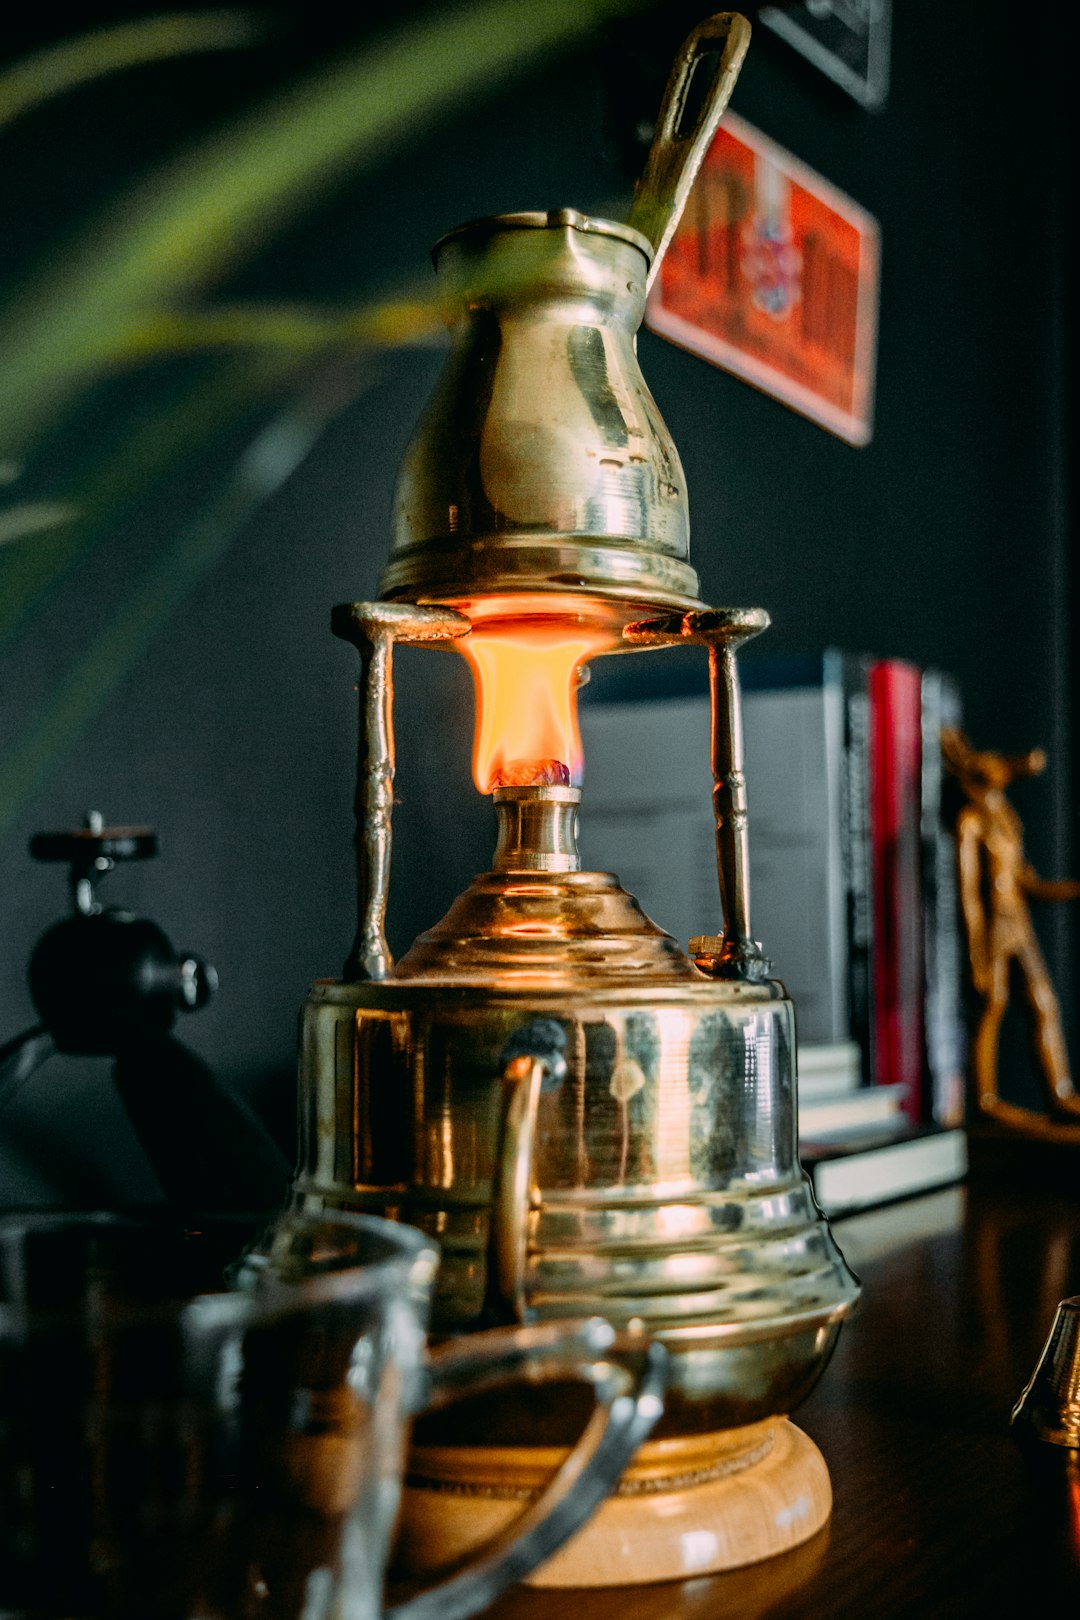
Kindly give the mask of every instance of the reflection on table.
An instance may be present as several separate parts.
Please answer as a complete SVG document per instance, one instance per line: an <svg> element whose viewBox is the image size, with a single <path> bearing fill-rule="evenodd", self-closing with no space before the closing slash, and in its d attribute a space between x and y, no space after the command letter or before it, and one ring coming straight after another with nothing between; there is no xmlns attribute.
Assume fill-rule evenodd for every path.
<svg viewBox="0 0 1080 1620"><path fill-rule="evenodd" d="M865 1287L862 1305L843 1331L833 1362L796 1419L822 1448L831 1470L835 1499L832 1521L817 1537L791 1554L726 1575L683 1583L573 1593L520 1589L489 1611L490 1620L700 1620L721 1615L819 1620L883 1620L1046 1612L1050 1601L1075 1614L1080 1596L1080 1462L1055 1448L1021 1449L1008 1426L1009 1412L1035 1365L1060 1298L1080 1291L1080 1162L1073 1196L1024 1184L995 1163L992 1178L837 1221L835 1235Z"/></svg>

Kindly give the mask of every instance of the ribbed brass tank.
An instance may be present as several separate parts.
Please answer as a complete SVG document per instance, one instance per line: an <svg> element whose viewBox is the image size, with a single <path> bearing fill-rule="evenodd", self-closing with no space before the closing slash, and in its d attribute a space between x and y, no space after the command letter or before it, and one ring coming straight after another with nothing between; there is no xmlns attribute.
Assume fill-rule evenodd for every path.
<svg viewBox="0 0 1080 1620"><path fill-rule="evenodd" d="M607 873L510 871L482 875L381 983L318 983L305 1007L301 1056L301 1160L294 1194L305 1205L370 1210L408 1221L437 1238L444 1253L432 1326L440 1333L482 1326L505 1285L494 1275L503 1210L500 1163L508 1154L505 1073L513 1055L546 1043L562 1055L540 1090L530 1134L532 1201L520 1228L520 1303L524 1316L543 1319L599 1313L620 1324L642 1320L674 1354L674 1388L663 1433L710 1432L789 1411L814 1383L857 1290L797 1164L793 1010L780 985L707 979Z"/></svg>
<svg viewBox="0 0 1080 1620"><path fill-rule="evenodd" d="M656 607L698 606L698 578L689 563L687 493L678 453L640 371L634 342L643 314L652 246L637 230L566 209L553 212L502 215L461 227L436 245L435 260L451 332L449 361L405 455L395 494L391 557L378 586L382 596L456 600L505 592L580 591Z"/></svg>

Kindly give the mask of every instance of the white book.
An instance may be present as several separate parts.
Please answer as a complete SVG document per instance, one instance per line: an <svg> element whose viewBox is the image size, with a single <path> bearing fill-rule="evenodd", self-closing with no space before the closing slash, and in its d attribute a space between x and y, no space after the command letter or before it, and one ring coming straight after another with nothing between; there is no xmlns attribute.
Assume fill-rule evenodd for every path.
<svg viewBox="0 0 1080 1620"><path fill-rule="evenodd" d="M803 1157L803 1165L811 1179L818 1204L826 1215L833 1216L952 1183L962 1178L967 1170L967 1137L963 1129L939 1130L931 1128L863 1147Z"/></svg>
<svg viewBox="0 0 1080 1620"><path fill-rule="evenodd" d="M841 842L843 813L844 690L827 656L813 661L829 675L809 684L743 691L745 762L749 802L751 927L795 1004L800 1042L840 1044L850 1035L847 972L847 911ZM613 871L651 917L685 947L691 936L719 932L722 918L716 874L715 831L711 811L710 708L702 665L702 694L618 701L591 701L584 692L580 717L586 769L580 834L585 867Z"/></svg>
<svg viewBox="0 0 1080 1620"><path fill-rule="evenodd" d="M800 1084L798 1117L800 1138L817 1141L859 1130L875 1130L891 1122L899 1122L906 1087L902 1085L882 1085L806 1098Z"/></svg>
<svg viewBox="0 0 1080 1620"><path fill-rule="evenodd" d="M745 760L749 804L751 917L754 936L761 940L795 1005L801 1041L833 1043L849 1034L847 979L847 926L841 841L842 756L844 732L843 694L838 681L815 685L743 692Z"/></svg>
<svg viewBox="0 0 1080 1620"><path fill-rule="evenodd" d="M819 1098L853 1091L861 1087L863 1079L860 1048L854 1041L799 1044L797 1051L798 1092L800 1105Z"/></svg>
<svg viewBox="0 0 1080 1620"><path fill-rule="evenodd" d="M710 732L708 696L581 705L580 720L585 762L585 788L580 826L581 853L585 869L613 871L650 917L686 948L692 935L719 933L722 921L715 853L715 828L711 813Z"/></svg>
<svg viewBox="0 0 1080 1620"><path fill-rule="evenodd" d="M856 1042L848 1040L830 1042L798 1043L798 1063L800 1077L824 1071L850 1073L854 1084L860 1081L860 1051Z"/></svg>

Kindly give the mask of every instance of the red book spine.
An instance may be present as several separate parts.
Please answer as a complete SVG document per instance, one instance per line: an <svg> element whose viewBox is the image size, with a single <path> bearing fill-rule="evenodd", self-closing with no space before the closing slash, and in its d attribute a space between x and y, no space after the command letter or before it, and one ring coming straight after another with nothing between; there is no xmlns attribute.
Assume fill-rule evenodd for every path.
<svg viewBox="0 0 1080 1620"><path fill-rule="evenodd" d="M881 660L871 665L867 681L870 696L871 832L874 909L873 969L875 1081L884 1084L902 1083L906 1088L903 1111L917 1124L925 1118L923 1074L923 928L920 856L921 676L919 669L898 660Z"/></svg>

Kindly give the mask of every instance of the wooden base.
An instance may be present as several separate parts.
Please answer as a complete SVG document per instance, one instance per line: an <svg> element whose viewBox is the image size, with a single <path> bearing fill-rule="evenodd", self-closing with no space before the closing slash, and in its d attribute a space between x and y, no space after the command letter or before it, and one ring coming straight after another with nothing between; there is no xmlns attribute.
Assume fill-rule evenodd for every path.
<svg viewBox="0 0 1080 1620"><path fill-rule="evenodd" d="M774 1419L751 1427L687 1440L646 1443L617 1490L583 1529L528 1580L532 1586L582 1588L677 1580L736 1568L788 1551L813 1535L828 1521L832 1499L827 1467L814 1442L786 1419ZM429 1575L450 1565L507 1528L566 1454L551 1449L415 1448L404 1495L398 1562L411 1576Z"/></svg>

